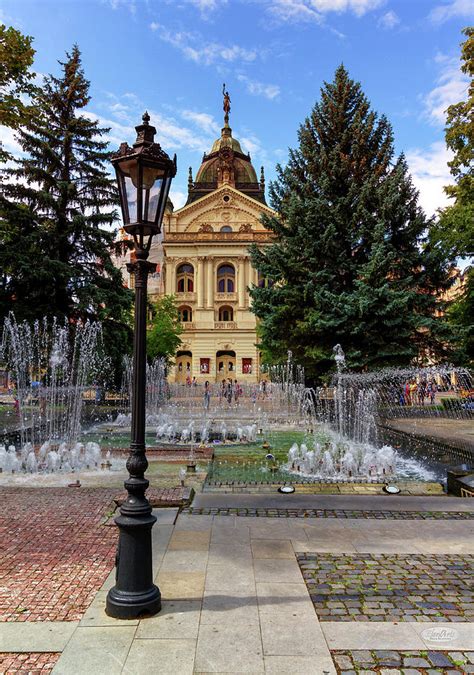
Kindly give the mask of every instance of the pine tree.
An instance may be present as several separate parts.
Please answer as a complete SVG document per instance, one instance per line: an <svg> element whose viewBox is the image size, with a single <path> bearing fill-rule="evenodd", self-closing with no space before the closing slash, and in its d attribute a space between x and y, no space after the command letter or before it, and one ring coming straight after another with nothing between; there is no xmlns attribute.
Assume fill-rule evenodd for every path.
<svg viewBox="0 0 474 675"><path fill-rule="evenodd" d="M117 217L118 192L108 173L107 141L102 138L108 131L82 113L89 102L89 82L84 78L79 48L75 46L61 67L61 77L47 76L41 88L36 88L32 102L37 113L18 131L17 138L25 154L10 168L5 169L3 190L0 196L0 316L13 309L18 320L54 316L75 321L81 319L101 320L104 324L106 345L118 332L124 340L130 332L127 326L131 304L131 293L123 286L121 272L112 264L111 255L115 234L112 227Z"/></svg>
<svg viewBox="0 0 474 675"><path fill-rule="evenodd" d="M252 259L261 276L273 282L251 290L254 311L260 321L259 332L264 355L272 361L284 361L289 348L313 379L333 368L332 347L339 342L343 347L350 368L359 369L408 363L424 354L443 353L445 346L446 333L442 320L434 316L439 303L436 293L446 285L446 266L438 251L427 246L425 234L430 225L417 203L417 194L411 182L403 155L394 160L393 135L388 119L373 112L359 84L350 79L345 67L339 66L334 82L323 86L320 100L299 130L299 148L290 151L286 168L277 167L278 178L270 187L271 202L278 215L264 218L264 225L275 234L275 242L264 249L252 248Z"/></svg>

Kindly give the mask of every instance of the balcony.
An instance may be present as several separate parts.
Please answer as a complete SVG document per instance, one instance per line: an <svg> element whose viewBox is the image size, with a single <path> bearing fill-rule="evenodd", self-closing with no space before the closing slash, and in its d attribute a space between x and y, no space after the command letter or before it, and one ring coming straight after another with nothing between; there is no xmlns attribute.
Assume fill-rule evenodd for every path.
<svg viewBox="0 0 474 675"><path fill-rule="evenodd" d="M193 322L180 322L180 324L182 327L184 332L188 331L192 331L196 329L196 324Z"/></svg>
<svg viewBox="0 0 474 675"><path fill-rule="evenodd" d="M220 321L214 323L214 328L218 330L233 330L237 329L237 323L233 321Z"/></svg>
<svg viewBox="0 0 474 675"><path fill-rule="evenodd" d="M196 300L196 293L194 292L176 292L176 298L180 303L185 302L195 302Z"/></svg>
<svg viewBox="0 0 474 675"><path fill-rule="evenodd" d="M235 292L216 292L215 295L215 301L217 302L226 301L230 302L235 301L233 302L237 301L237 293Z"/></svg>

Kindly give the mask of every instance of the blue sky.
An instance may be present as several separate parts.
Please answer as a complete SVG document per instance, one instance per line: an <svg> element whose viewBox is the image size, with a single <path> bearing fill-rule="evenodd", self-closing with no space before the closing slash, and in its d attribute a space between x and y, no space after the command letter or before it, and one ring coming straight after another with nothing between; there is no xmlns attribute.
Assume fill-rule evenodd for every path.
<svg viewBox="0 0 474 675"><path fill-rule="evenodd" d="M423 206L429 215L446 203L442 188L449 181L448 156L444 142L444 111L447 106L466 97L467 83L459 68L461 28L474 22L474 0L0 0L0 20L34 37L36 52L35 69L39 74L58 73L57 61L76 42L82 51L85 74L91 82L92 99L87 112L110 128L111 146L134 139L133 127L147 108L158 131L157 138L168 152L178 154L178 173L171 191L176 208L185 200L188 166L197 172L204 150L209 150L222 125L222 84L225 80L232 102L231 125L245 152L249 150L257 170L263 163L267 178L274 178L276 162L285 163L288 147L295 146L297 129L319 97L321 83L332 80L336 68L342 61L354 79L359 80L374 109L387 115L393 126L397 152L405 152ZM0 129L6 147L15 150L15 142L10 130Z"/></svg>

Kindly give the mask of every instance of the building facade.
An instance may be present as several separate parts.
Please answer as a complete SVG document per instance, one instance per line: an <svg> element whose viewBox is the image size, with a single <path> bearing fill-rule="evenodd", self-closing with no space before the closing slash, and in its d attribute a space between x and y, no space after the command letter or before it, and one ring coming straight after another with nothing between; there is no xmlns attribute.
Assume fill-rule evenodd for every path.
<svg viewBox="0 0 474 675"><path fill-rule="evenodd" d="M260 282L250 260L249 246L254 243L262 245L270 241L270 234L260 222L263 212L270 215L274 212L266 205L263 169L258 180L249 154L244 154L238 140L234 139L229 124L230 99L224 91L224 125L210 152L205 154L194 180L189 169L187 203L175 211L171 206L165 211L162 236L151 246L150 261L157 263L157 273L150 278L149 293L153 300L164 294L175 296L183 329L181 346L169 375L169 381L185 382L193 380L214 382L228 377L250 383L257 381L260 368L256 334L256 319L250 308L249 287ZM126 279L125 259L119 262ZM129 279L129 285L133 288L133 279Z"/></svg>

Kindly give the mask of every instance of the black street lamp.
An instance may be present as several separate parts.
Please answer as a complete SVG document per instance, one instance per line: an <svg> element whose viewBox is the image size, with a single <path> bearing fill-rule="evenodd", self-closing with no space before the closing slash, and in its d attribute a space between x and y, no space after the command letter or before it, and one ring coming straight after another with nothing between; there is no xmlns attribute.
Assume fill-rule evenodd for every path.
<svg viewBox="0 0 474 675"><path fill-rule="evenodd" d="M157 586L153 584L152 563L151 530L156 520L149 502L145 495L149 483L144 474L148 466L145 445L146 349L147 287L148 274L156 269L156 265L147 261L153 236L159 233L172 179L176 173L176 155L171 159L154 140L156 129L149 125L150 118L147 112L143 115L143 124L136 127L137 138L132 148L124 142L111 159L117 174L124 228L134 239L134 259L127 265L128 271L135 276L135 304L131 440L129 457L126 466L130 476L124 484L128 494L115 521L120 530L116 562L116 584L107 594L106 613L113 618L132 619L144 614L155 614L161 610L161 595Z"/></svg>

